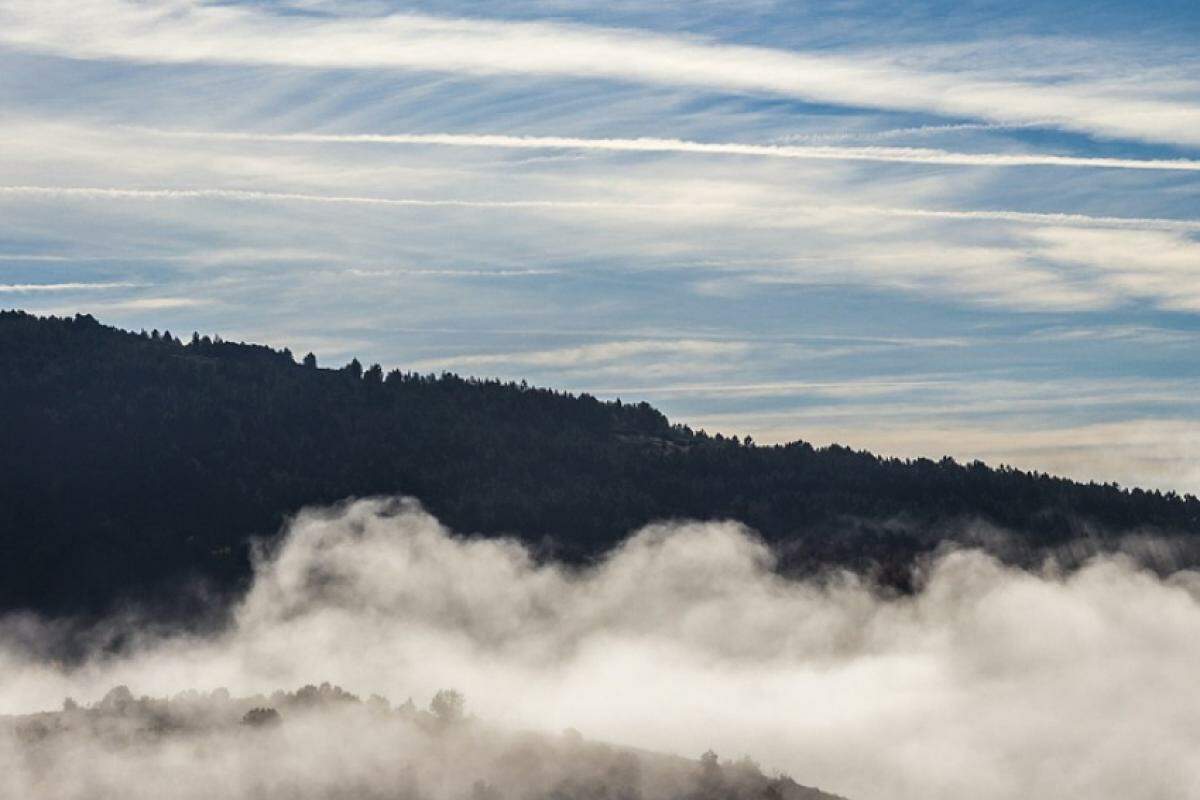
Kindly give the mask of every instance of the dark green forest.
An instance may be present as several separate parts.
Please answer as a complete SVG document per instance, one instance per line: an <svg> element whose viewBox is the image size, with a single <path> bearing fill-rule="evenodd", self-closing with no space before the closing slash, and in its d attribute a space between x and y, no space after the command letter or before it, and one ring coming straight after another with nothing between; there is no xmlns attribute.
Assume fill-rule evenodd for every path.
<svg viewBox="0 0 1200 800"><path fill-rule="evenodd" d="M1195 497L1091 484L984 464L883 458L838 446L816 448L801 441L769 447L672 423L649 404L611 402L513 383L349 365L331 369L288 352L201 336L124 332L87 317L47 318L0 311L0 607L57 614L106 613L123 600L183 613L239 590L249 578L251 541L277 534L289 515L304 506L376 494L411 494L456 532L518 536L544 556L586 563L644 523L669 518L738 519L776 546L786 571L807 572L832 564L871 571L903 591L915 559L947 540L990 545L1009 561L1030 561L1081 537L1102 549L1133 530L1189 542L1200 533L1200 502Z"/></svg>

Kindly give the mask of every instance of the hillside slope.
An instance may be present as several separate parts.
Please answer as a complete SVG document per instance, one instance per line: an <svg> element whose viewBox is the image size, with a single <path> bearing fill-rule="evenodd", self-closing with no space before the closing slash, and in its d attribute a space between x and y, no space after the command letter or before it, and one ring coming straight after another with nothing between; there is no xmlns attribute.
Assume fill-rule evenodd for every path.
<svg viewBox="0 0 1200 800"><path fill-rule="evenodd" d="M162 601L184 597L191 577L219 590L236 590L248 576L250 538L272 535L299 507L372 494L412 494L455 531L518 535L547 553L576 561L601 553L644 522L673 517L740 519L779 547L785 568L803 570L829 563L881 569L886 579L902 585L912 559L945 538L969 540L983 523L1012 532L1002 555L1017 561L1085 534L1098 541L1132 529L1190 537L1200 533L1200 500L1072 481L974 463L886 459L836 446L818 450L803 442L766 447L673 425L655 409L507 383L360 368L322 369L268 348L194 337L192 342L115 330L85 315L63 320L2 311L0 321L0 606L56 613L103 612L121 598Z"/></svg>
<svg viewBox="0 0 1200 800"><path fill-rule="evenodd" d="M182 692L170 698L135 697L126 686L115 687L98 702L83 707L68 698L62 710L0 718L0 732L9 748L0 751L1 785L9 796L28 800L109 797L183 800L219 796L228 800L411 800L535 798L550 800L640 800L645 797L679 800L844 800L786 777L765 775L750 758L721 762L710 749L697 761L587 740L571 728L560 736L504 731L464 714L464 697L453 690L438 692L427 711L418 710L411 701L396 707L378 694L365 701L326 682L294 691L237 698L226 690Z"/></svg>

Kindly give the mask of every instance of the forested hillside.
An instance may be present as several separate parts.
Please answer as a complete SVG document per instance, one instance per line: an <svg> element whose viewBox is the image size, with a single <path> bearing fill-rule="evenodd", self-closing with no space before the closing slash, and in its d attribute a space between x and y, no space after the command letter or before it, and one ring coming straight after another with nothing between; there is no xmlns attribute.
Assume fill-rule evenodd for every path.
<svg viewBox="0 0 1200 800"><path fill-rule="evenodd" d="M785 569L803 570L828 563L879 569L888 580L903 585L911 559L946 538L971 539L983 523L1011 532L1002 555L1017 560L1084 534L1099 542L1133 530L1189 537L1200 533L1200 500L1072 481L975 463L886 459L836 446L818 449L802 442L770 447L674 425L649 405L610 402L509 383L360 367L318 368L314 359L295 360L290 352L196 336L186 343L168 334L137 334L103 326L91 317L39 318L20 312L1 312L0 317L0 606L60 613L101 612L123 598L162 603L201 583L221 592L238 588L249 575L249 541L276 533L289 514L304 506L375 494L406 494L418 498L445 523L460 532L518 535L548 554L579 561L603 551L645 522L672 517L740 519L779 547Z"/></svg>
<svg viewBox="0 0 1200 800"><path fill-rule="evenodd" d="M645 797L675 800L844 800L783 775L767 775L749 757L722 761L709 749L697 761L588 740L572 728L559 735L505 732L467 714L464 696L453 690L438 691L424 712L411 701L395 706L378 694L365 700L328 683L263 695L233 698L227 690L181 692L170 698L137 697L125 686L115 687L97 702L85 706L67 698L61 710L0 718L0 734L10 746L1 755L13 758L0 782L6 796L26 800L103 797L247 800L482 800L640 800Z"/></svg>

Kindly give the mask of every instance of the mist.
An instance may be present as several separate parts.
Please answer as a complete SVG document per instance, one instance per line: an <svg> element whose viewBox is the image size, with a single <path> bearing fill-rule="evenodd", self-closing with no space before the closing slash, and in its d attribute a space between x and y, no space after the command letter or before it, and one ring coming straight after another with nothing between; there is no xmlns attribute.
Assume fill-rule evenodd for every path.
<svg viewBox="0 0 1200 800"><path fill-rule="evenodd" d="M1200 795L1200 695L1193 675L1200 658L1200 573L1181 571L1162 577L1127 555L1097 555L1076 569L1017 570L978 550L944 551L921 567L913 595L896 596L853 574L836 572L801 581L780 576L771 549L740 524L675 522L647 526L588 568L540 562L517 541L470 538L450 532L411 500L373 499L299 513L276 544L259 552L252 586L235 609L228 629L215 635L150 633L114 619L96 640L123 642L67 664L50 657L62 628L27 616L0 620L0 715L59 709L67 696L92 705L123 684L137 696L170 697L189 689L267 699L274 690L330 680L351 692L422 704L446 687L459 689L488 731L580 731L587 742L606 742L695 758L710 748L726 758L753 757L763 768L856 800L1179 797ZM426 770L421 796L466 797L484 763L492 770L511 740L464 734L430 739L413 722L355 707L318 717L287 713L276 731L255 734L242 725L152 745L106 746L94 737L67 737L33 759L0 727L0 788L11 797L201 797L163 774L177 768L198 781L210 773L224 781L206 796L255 797L261 775L329 775L350 769L371 789L400 784L405 766ZM680 781L642 790L652 797L683 790ZM506 783L530 792L543 783Z"/></svg>

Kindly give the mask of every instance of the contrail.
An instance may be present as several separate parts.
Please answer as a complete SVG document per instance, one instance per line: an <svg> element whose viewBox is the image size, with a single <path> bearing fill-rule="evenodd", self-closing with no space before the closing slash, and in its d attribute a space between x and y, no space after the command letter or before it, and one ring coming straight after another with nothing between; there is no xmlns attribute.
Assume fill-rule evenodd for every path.
<svg viewBox="0 0 1200 800"><path fill-rule="evenodd" d="M1085 227L1126 228L1191 232L1200 231L1200 220L1188 219L1122 217L1114 216L1097 216L1073 213L1037 212L1025 212L1009 210L971 210L900 208L868 206L809 206L805 207L781 207L775 210L785 213L792 210L827 213L837 212L849 215L942 219L972 221L996 221L1044 225L1055 225Z"/></svg>
<svg viewBox="0 0 1200 800"><path fill-rule="evenodd" d="M86 199L209 199L256 202L263 201L293 201L315 203L394 206L407 207L521 208L665 208L670 204L632 203L612 201L508 200L499 201L456 199L391 198L226 189L183 189L177 188L139 189L22 185L0 186L0 195L19 195L76 197Z"/></svg>
<svg viewBox="0 0 1200 800"><path fill-rule="evenodd" d="M1067 213L1026 212L1007 210L952 210L844 205L804 205L756 206L732 203L672 203L578 200L491 200L400 198L221 189L164 188L152 189L23 185L0 186L0 196L34 196L91 199L170 200L209 199L248 202L294 202L399 207L508 209L629 210L724 210L788 216L844 214L850 216L872 216L980 221L996 221L1042 225L1142 229L1200 232L1200 220L1101 216Z"/></svg>
<svg viewBox="0 0 1200 800"><path fill-rule="evenodd" d="M64 292L86 290L102 290L122 288L136 288L144 285L135 283L121 282L95 283L76 282L40 284L0 284L0 293Z"/></svg>
<svg viewBox="0 0 1200 800"><path fill-rule="evenodd" d="M140 132L162 136L232 141L398 145L421 145L518 149L559 149L619 152L647 152L745 156L805 160L860 161L986 167L1036 166L1179 171L1200 171L1200 161L1185 159L1138 159L1071 156L1047 154L966 153L924 148L888 147L856 147L813 145L782 145L702 142L669 138L598 138L435 133L425 134L336 134L176 131L149 128L134 128Z"/></svg>

